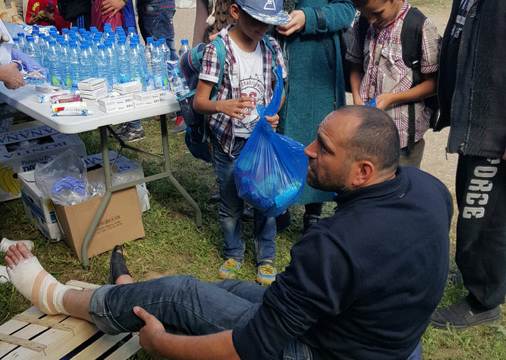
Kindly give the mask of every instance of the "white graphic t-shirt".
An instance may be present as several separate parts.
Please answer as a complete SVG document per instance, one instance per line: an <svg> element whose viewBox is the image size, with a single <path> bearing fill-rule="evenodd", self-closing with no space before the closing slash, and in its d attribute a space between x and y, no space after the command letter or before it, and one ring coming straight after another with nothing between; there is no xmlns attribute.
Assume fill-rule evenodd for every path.
<svg viewBox="0 0 506 360"><path fill-rule="evenodd" d="M259 42L254 52L247 52L243 50L231 39L231 46L235 57L238 63L239 71L239 80L241 96L251 97L255 104L255 108L246 116L242 120L234 119L234 133L236 137L248 138L251 134L259 118L256 108L257 104L265 105L264 100L265 86L263 72L263 59L260 44Z"/></svg>

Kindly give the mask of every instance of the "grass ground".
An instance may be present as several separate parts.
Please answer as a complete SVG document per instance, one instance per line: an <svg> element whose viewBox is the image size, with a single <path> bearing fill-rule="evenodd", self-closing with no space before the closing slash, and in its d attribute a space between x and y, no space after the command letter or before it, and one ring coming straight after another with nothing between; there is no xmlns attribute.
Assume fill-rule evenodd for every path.
<svg viewBox="0 0 506 360"><path fill-rule="evenodd" d="M198 229L194 224L192 210L168 183L160 181L149 185L152 209L143 216L146 233L146 238L126 244L126 253L130 270L136 279L146 279L168 274L190 274L205 280L215 280L218 268L221 262L220 251L221 236L217 220L217 205L209 202L209 196L215 189L214 177L209 166L192 158L184 146L182 135L172 135L170 145L175 176L186 187L202 208L204 221L202 228ZM92 258L90 271L84 271L65 243L48 243L25 217L21 201L17 200L0 204L0 235L15 239L32 239L36 245L35 252L43 264L62 281L77 279L100 284L107 282L109 253ZM460 332L428 329L424 337L424 351L426 359L506 359L506 320L496 325L480 327ZM9 285L0 285L0 324L28 307L29 303ZM289 251L292 244L297 238L301 225L301 209L295 209L294 223L287 231L278 236L277 267L281 270L289 263ZM144 148L157 151L159 147L158 120L144 121L148 138L139 144ZM255 273L251 241L247 249L245 265L240 274L243 279L254 280ZM94 132L83 135L89 153L98 152L98 138ZM442 304L447 304L461 296L463 289L449 285ZM146 174L152 173L156 165L152 158L141 157ZM251 240L251 224L247 224L244 232L247 239ZM325 212L330 215L333 206L327 205ZM127 152L131 158L137 155Z"/></svg>

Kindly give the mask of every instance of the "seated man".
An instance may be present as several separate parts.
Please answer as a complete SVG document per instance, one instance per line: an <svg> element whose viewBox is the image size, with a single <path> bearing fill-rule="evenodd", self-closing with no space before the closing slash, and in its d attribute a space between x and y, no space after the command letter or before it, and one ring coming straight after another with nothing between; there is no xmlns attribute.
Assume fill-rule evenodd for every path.
<svg viewBox="0 0 506 360"><path fill-rule="evenodd" d="M90 321L105 333L140 331L140 342L144 348L167 358L188 359L337 359L407 359L415 350L443 293L448 269L448 236L452 210L450 195L444 185L432 176L414 168L398 168L399 140L395 125L385 112L372 108L353 106L343 108L328 115L319 128L317 139L306 148L309 164L308 183L317 188L337 192L338 207L334 215L315 224L292 248L290 263L267 290L252 283L237 281L206 283L187 276L169 277L139 283L103 286L98 289L78 291L61 284L45 271L34 256L21 245L10 247L6 257L9 275L14 286L44 312L51 314L62 313ZM175 335L170 332L182 333L187 335Z"/></svg>

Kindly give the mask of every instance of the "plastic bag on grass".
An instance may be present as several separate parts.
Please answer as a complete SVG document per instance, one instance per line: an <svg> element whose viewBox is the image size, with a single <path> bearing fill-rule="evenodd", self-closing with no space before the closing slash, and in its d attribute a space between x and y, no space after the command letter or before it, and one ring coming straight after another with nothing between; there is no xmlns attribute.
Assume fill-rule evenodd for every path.
<svg viewBox="0 0 506 360"><path fill-rule="evenodd" d="M274 132L264 116L272 116L277 113L282 98L283 86L280 66L277 70L278 81L270 104L266 107L258 107L260 119L238 158L234 170L234 177L239 196L256 208L260 210L267 216L276 216L284 212L290 205L294 203L301 192L306 181L308 160L304 153L304 146L300 143Z"/></svg>

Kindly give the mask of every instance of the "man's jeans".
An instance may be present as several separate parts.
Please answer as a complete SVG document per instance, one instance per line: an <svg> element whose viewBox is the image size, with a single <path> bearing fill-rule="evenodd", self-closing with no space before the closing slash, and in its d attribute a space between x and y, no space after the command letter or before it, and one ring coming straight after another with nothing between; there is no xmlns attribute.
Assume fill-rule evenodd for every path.
<svg viewBox="0 0 506 360"><path fill-rule="evenodd" d="M234 178L234 166L235 162L246 142L246 139L236 137L231 154L234 158L223 152L221 146L213 138L213 155L214 167L217 175L220 194L219 215L219 219L224 236L224 258L233 258L239 261L243 260L245 248L245 244L241 237L241 217L243 212L244 202L238 195ZM254 232L256 256L258 263L267 260L273 260L275 256L275 246L276 226L275 217L264 217L259 210L254 209Z"/></svg>
<svg viewBox="0 0 506 360"><path fill-rule="evenodd" d="M139 331L144 324L132 311L134 306L140 306L156 317L165 327L170 332L176 332L191 335L205 335L245 326L254 315L261 304L265 288L251 282L231 280L215 283L202 282L188 276L179 276L175 277L166 277L145 282L126 285L108 285L101 287L94 292L90 304L90 313L92 320L101 331L110 334ZM301 342L295 341L287 345L283 353L283 360L312 360L312 355L310 348Z"/></svg>
<svg viewBox="0 0 506 360"><path fill-rule="evenodd" d="M166 39L167 46L170 48L172 61L177 59L177 53L174 44L174 29L173 18L175 14L175 0L138 0L137 5L139 17L139 25L143 38L145 39L150 36L156 39L163 37Z"/></svg>

